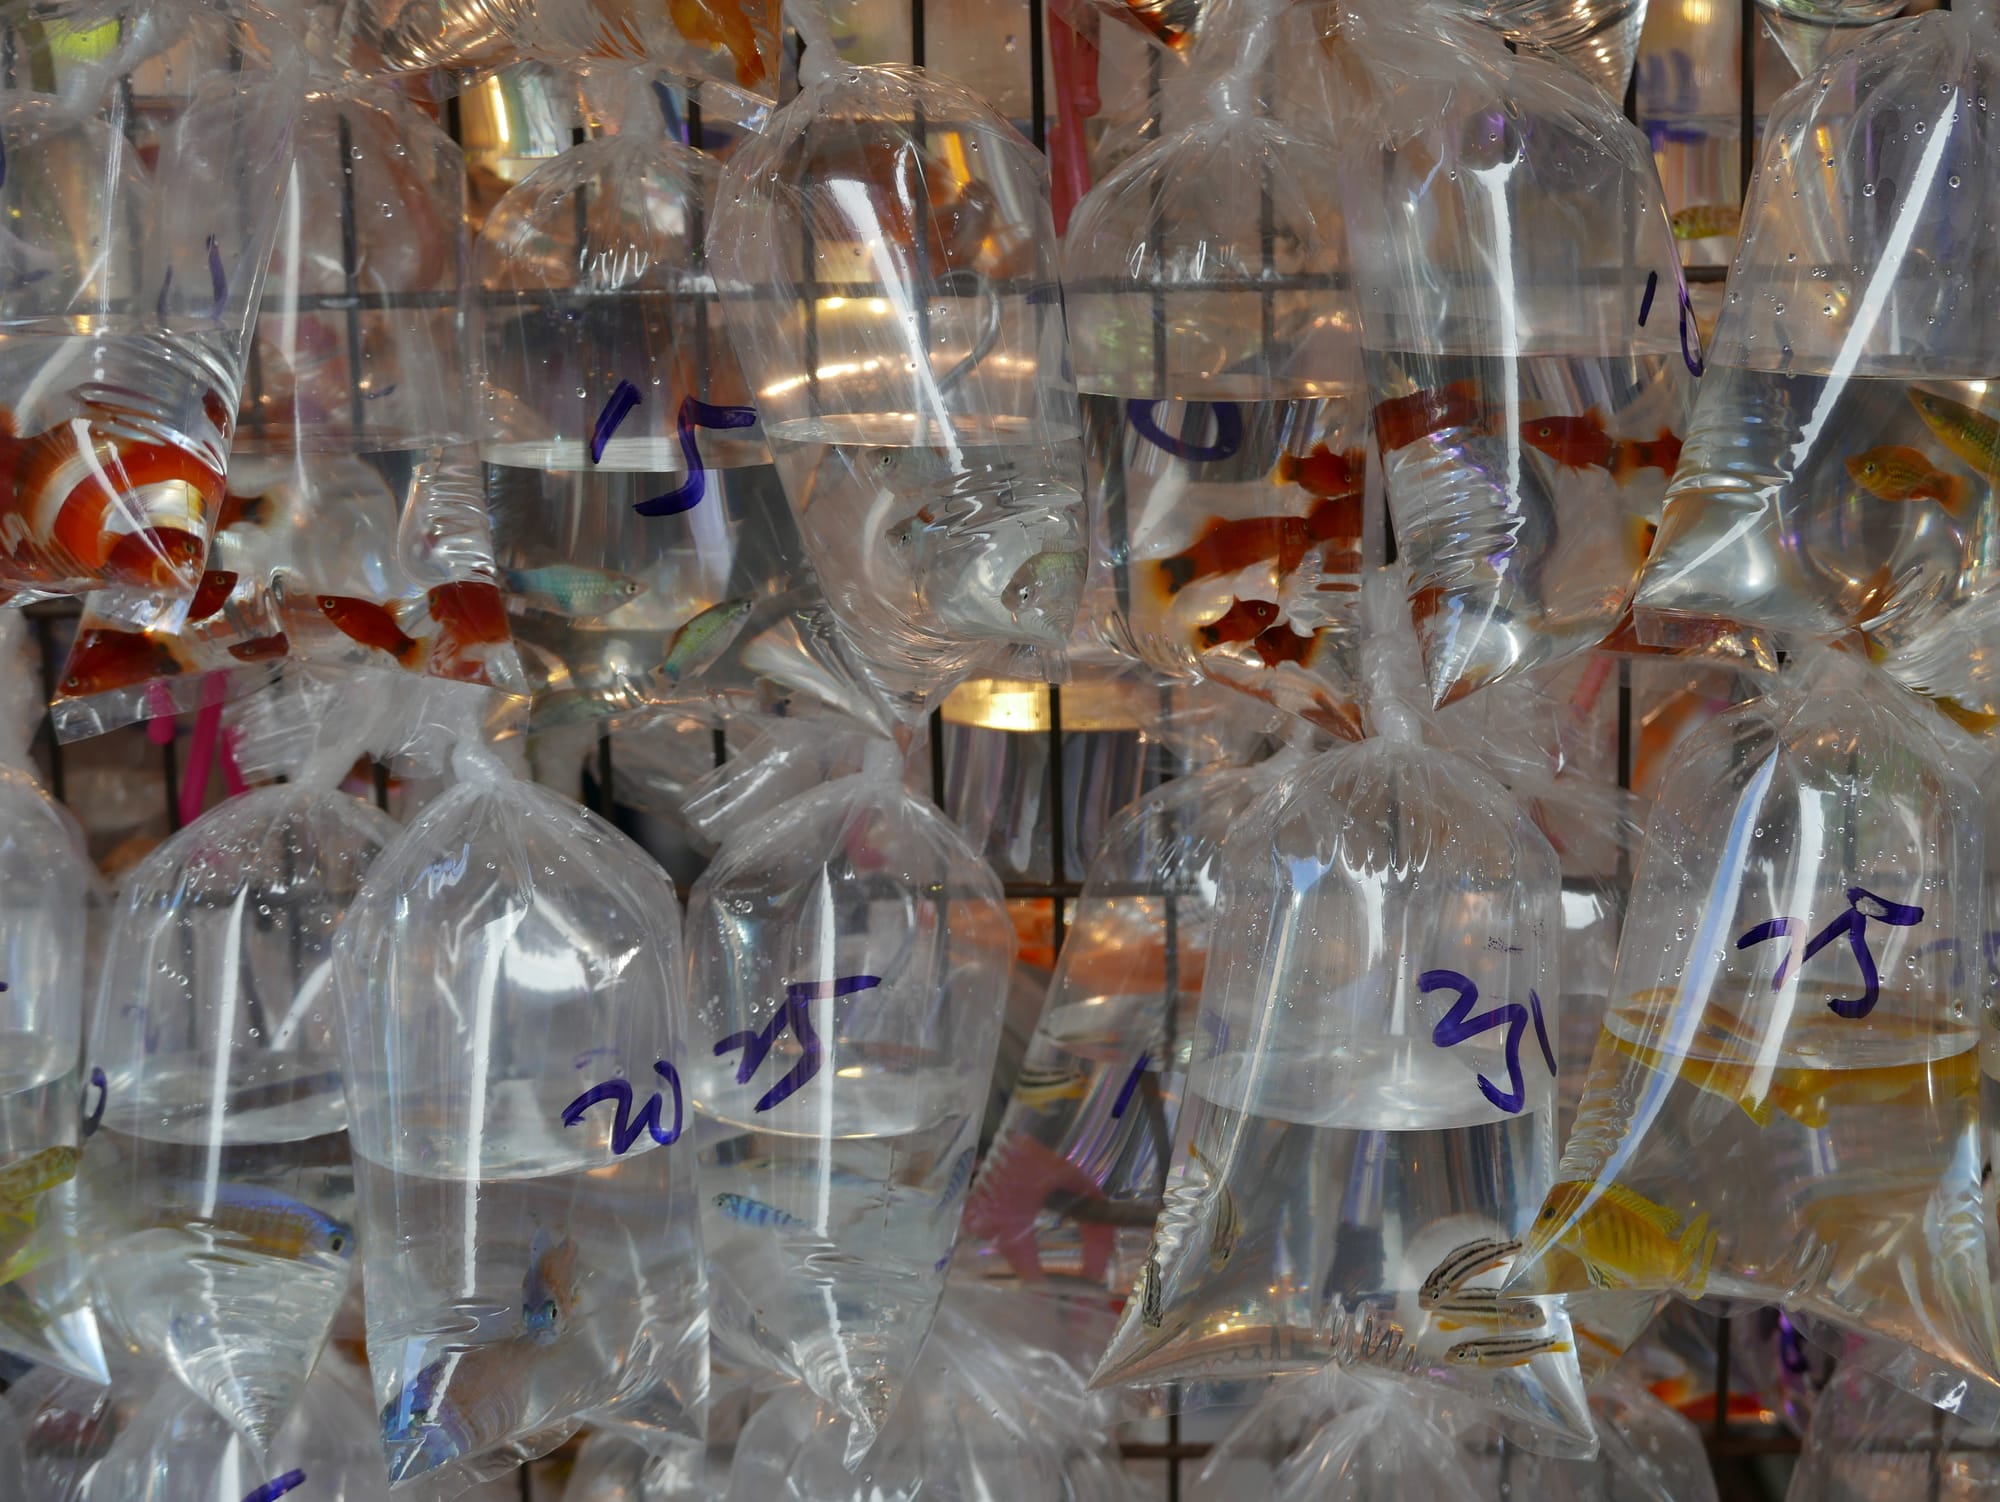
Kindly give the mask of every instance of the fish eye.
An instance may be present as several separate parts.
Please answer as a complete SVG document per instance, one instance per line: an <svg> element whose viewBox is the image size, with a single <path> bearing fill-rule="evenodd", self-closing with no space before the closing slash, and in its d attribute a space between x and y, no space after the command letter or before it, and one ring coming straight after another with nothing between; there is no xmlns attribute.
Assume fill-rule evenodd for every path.
<svg viewBox="0 0 2000 1502"><path fill-rule="evenodd" d="M1544 423L1538 427L1538 436L1544 438L1549 438L1553 436L1553 430L1551 425Z"/></svg>
<svg viewBox="0 0 2000 1502"><path fill-rule="evenodd" d="M330 1239L330 1249L337 1254L345 1249L346 1241L343 1235L336 1233Z"/></svg>
<svg viewBox="0 0 2000 1502"><path fill-rule="evenodd" d="M1543 1208L1538 1218L1543 1221L1551 1221L1557 1218L1559 1213L1555 1205L1548 1205Z"/></svg>

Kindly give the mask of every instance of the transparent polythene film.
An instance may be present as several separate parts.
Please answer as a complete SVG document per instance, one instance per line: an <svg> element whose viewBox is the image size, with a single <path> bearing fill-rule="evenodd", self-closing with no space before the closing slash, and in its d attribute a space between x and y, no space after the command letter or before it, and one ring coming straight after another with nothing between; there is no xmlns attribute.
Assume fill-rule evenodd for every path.
<svg viewBox="0 0 2000 1502"><path fill-rule="evenodd" d="M1497 679L1588 649L1615 627L1630 600L1684 432L1701 356L1648 142L1597 88L1543 53L1509 50L1495 32L1434 5L1372 3L1342 14L1328 41L1334 77L1354 92L1347 126L1361 137L1341 159L1348 242L1356 279L1374 435L1434 702L1447 702Z"/></svg>
<svg viewBox="0 0 2000 1502"><path fill-rule="evenodd" d="M673 893L654 860L601 820L545 789L509 778L488 753L463 740L454 761L461 781L433 802L379 858L336 941L335 982L345 1017L348 1092L373 1380L382 1451L393 1482L428 1476L448 1494L550 1450L597 1412L630 1429L702 1435L706 1397L706 1292L682 1077L691 1066L681 1035L679 919Z"/></svg>
<svg viewBox="0 0 2000 1502"><path fill-rule="evenodd" d="M246 328L271 246L303 79L302 65L281 24L252 28L220 6L189 0L155 1L93 11L89 20L119 27L117 43L99 58L61 57L44 28L38 45L23 40L18 86L0 97L0 206L9 227L0 247L0 311L11 331L0 366L0 525L0 590L22 598L97 593L97 610L130 629L176 625L199 581L217 514L246 350ZM230 192L186 192L196 182L230 184Z"/></svg>
<svg viewBox="0 0 2000 1502"><path fill-rule="evenodd" d="M156 850L126 880L110 926L101 988L85 1055L90 1133L82 1163L84 1217L99 1307L126 1346L163 1365L261 1452L292 1411L345 1293L357 1243L337 1012L330 984L333 935L396 825L372 805L324 787L286 785L263 788L217 806Z"/></svg>
<svg viewBox="0 0 2000 1502"><path fill-rule="evenodd" d="M842 629L873 678L911 714L978 668L997 666L1017 647L1060 654L1076 614L1086 562L1080 420L1070 371L1043 158L972 92L917 69L842 66L822 38L803 57L800 94L730 158L709 228L709 258L727 305L730 328L808 556Z"/></svg>
<svg viewBox="0 0 2000 1502"><path fill-rule="evenodd" d="M1568 1314L1555 1301L1501 1298L1493 1284L1517 1250L1553 1166L1560 901L1556 855L1499 784L1470 762L1422 744L1417 713L1385 692L1373 704L1382 736L1326 754L1287 776L1234 825L1222 858L1217 916L1163 1214L1094 1382L1131 1383L1215 1375L1273 1375L1337 1363L1414 1377L1485 1404L1534 1445L1583 1454L1592 1445ZM1422 694L1408 651L1409 693Z"/></svg>
<svg viewBox="0 0 2000 1502"><path fill-rule="evenodd" d="M1599 1443L1596 1455L1587 1459L1560 1459L1525 1453L1490 1430L1471 1427L1459 1433L1460 1456L1479 1496L1524 1495L1552 1502L1594 1502L1603 1497L1624 1502L1717 1502L1716 1487L1708 1455L1695 1425L1660 1402L1642 1384L1621 1372L1591 1392L1589 1410Z"/></svg>
<svg viewBox="0 0 2000 1502"><path fill-rule="evenodd" d="M1988 1427L1934 1407L1859 1369L1842 1369L1822 1395L1799 1463L1786 1493L1787 1502L1872 1502L1876 1498L1935 1496L1942 1502L1973 1502L2000 1487L2000 1462Z"/></svg>
<svg viewBox="0 0 2000 1502"><path fill-rule="evenodd" d="M959 1274L1102 1304L1125 1293L1138 1275L1159 1210L1187 1069L1196 1045L1196 1008L1214 935L1215 881L1223 839L1250 805L1275 783L1282 767L1268 763L1252 768L1220 767L1177 779L1129 807L1106 833L1069 923L1045 1004L965 1211Z"/></svg>
<svg viewBox="0 0 2000 1502"><path fill-rule="evenodd" d="M82 1021L85 1009L86 925L95 881L70 816L44 792L26 766L25 743L37 717L21 714L19 743L0 747L0 1350L101 1382L106 1377L97 1321L91 1308L77 1221L76 1178L80 1145ZM22 660L7 652L9 669Z"/></svg>
<svg viewBox="0 0 2000 1502"><path fill-rule="evenodd" d="M729 338L702 244L720 168L664 134L663 104L646 75L629 75L618 134L584 142L537 169L490 212L475 248L471 341L477 368L478 435L498 561L536 692L535 723L560 726L650 707L753 703L761 662L775 656L805 597L819 598L810 569L799 564L799 539Z"/></svg>
<svg viewBox="0 0 2000 1502"><path fill-rule="evenodd" d="M1929 728L1922 705L1856 658L1821 651L1769 695L1725 712L1685 742L1654 803L1605 1018L1575 1129L1511 1286L1522 1289L1628 1287L1771 1303L1907 1347L1896 1379L1978 1421L2000 1410L1981 1171L1976 954L1982 845L1977 797Z"/></svg>
<svg viewBox="0 0 2000 1502"><path fill-rule="evenodd" d="M1064 289L1083 400L1085 444L1099 554L1086 602L1090 630L1106 645L1172 675L1199 673L1261 697L1349 738L1358 738L1357 685L1367 426L1357 315L1345 273L1345 235L1326 166L1334 150L1313 61L1319 51L1304 9L1237 0L1233 30L1209 32L1190 71L1158 107L1191 102L1190 119L1121 164L1079 203L1064 239Z"/></svg>
<svg viewBox="0 0 2000 1502"><path fill-rule="evenodd" d="M1881 652L1908 651L1992 579L1993 482L2000 465L2000 412L1987 388L2000 371L1994 267L2000 264L2000 190L1994 175L1986 108L2000 86L2000 60L1976 21L1943 13L1883 24L1836 53L1774 105L1688 442L1638 600L1642 633L1671 643L1704 618L1717 616L1823 638L1861 627Z"/></svg>
<svg viewBox="0 0 2000 1502"><path fill-rule="evenodd" d="M703 1225L712 1257L713 1322L717 1342L742 1364L798 1379L848 1420L847 1461L858 1461L902 1394L941 1295L972 1171L1015 944L997 876L934 807L903 790L895 748L876 741L866 769L782 804L735 830L689 896L689 1025L697 1054L687 1081L700 1161Z"/></svg>

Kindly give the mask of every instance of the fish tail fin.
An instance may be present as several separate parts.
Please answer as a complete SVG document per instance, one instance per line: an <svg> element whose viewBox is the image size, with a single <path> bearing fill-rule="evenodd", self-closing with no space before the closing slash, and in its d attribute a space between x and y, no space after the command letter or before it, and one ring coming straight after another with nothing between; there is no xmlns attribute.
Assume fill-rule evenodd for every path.
<svg viewBox="0 0 2000 1502"><path fill-rule="evenodd" d="M1940 488L1941 492L1937 499L1949 515L1956 521L1962 524L1973 520L1979 509L1975 502L1976 488L1970 480L1963 476L1946 475Z"/></svg>
<svg viewBox="0 0 2000 1502"><path fill-rule="evenodd" d="M421 672L427 668L432 654L432 642L426 639L412 638L407 645L398 649L395 654L395 659L406 671Z"/></svg>
<svg viewBox="0 0 2000 1502"><path fill-rule="evenodd" d="M1172 597L1193 580L1195 573L1194 560L1184 554L1162 560L1157 566L1158 576L1166 594Z"/></svg>
<svg viewBox="0 0 2000 1502"><path fill-rule="evenodd" d="M1774 1104L1769 1096L1759 1100L1754 1100L1746 1096L1739 1100L1739 1105L1756 1126L1762 1129L1768 1127L1773 1116Z"/></svg>
<svg viewBox="0 0 2000 1502"><path fill-rule="evenodd" d="M1709 1217L1703 1213L1697 1215L1680 1238L1677 1248L1676 1284L1688 1297L1697 1298L1703 1294L1716 1252L1720 1233L1710 1229Z"/></svg>
<svg viewBox="0 0 2000 1502"><path fill-rule="evenodd" d="M1295 483L1300 471L1300 461L1297 456L1289 452L1280 453L1274 472L1274 482L1283 485Z"/></svg>

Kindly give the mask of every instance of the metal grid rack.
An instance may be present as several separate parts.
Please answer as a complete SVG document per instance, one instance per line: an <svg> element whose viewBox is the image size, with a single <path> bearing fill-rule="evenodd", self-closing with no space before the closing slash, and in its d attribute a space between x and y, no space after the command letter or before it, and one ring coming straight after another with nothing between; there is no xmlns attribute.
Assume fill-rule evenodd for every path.
<svg viewBox="0 0 2000 1502"><path fill-rule="evenodd" d="M1045 821L1046 870L1004 882L1010 901L1047 903L1054 950L1061 951L1070 907L1082 891L1068 811L1073 800L1066 776L1070 738L1064 727L1062 689L1048 687L1042 725L1041 814ZM108 763L115 773L157 772L163 793L156 829L165 834L181 826L176 736L136 728L102 738L110 754L56 743L51 725L45 721L35 749L55 798L65 801L75 790L77 766ZM1787 1432L1730 1423L1730 1321L1715 1320L1716 1392L1705 1436L1724 1502L1775 1496L1756 1474L1757 1457L1797 1451L1798 1441ZM989 41L1015 3L1025 8L1025 48L1008 34L1007 49L1026 69L1026 118L1016 120L1039 149L1047 146L1047 46L1042 0L989 0L981 7L953 0L953 21L973 24ZM1717 7L1707 25L1738 27L1736 192L1749 183L1757 151L1758 29L1754 0L1739 0L1735 8ZM1180 1419L1166 1419L1161 1438L1125 1443L1124 1455L1148 1475L1163 1477L1162 1496L1179 1502L1185 1486L1184 1466L1207 1455L1210 1445L1183 1438ZM360 370L361 312L382 303L357 287L355 219L350 175L341 207L345 294L314 298L317 309L343 315L351 369ZM44 664L44 690L51 695L77 611L71 603L33 606L29 612ZM933 49L930 6L947 0L909 0L906 45L901 56L875 59L925 64L934 51L957 53L957 35L937 30L943 46ZM940 713L933 716L929 746L931 792L941 807L952 806L952 759L965 745ZM587 806L614 818L623 812L615 803L612 738L605 734L578 789ZM1618 681L1618 768L1622 785L1631 785L1633 696L1629 669L1621 666ZM1173 775L1170 759L1153 746L1138 776L1146 787ZM685 136L692 145L704 144L699 105L676 97ZM1689 265L1689 283L1718 285L1727 273L1722 265ZM0 60L0 75L13 84L16 54L10 29ZM1159 56L1149 52L1146 69L1149 94L1157 101L1162 75ZM458 137L459 103L453 98L443 114L447 128ZM388 805L388 777L378 767L374 785L378 803ZM541 1495L525 1469L519 1484L524 1502ZM729 753L721 730L713 736L717 764ZM1627 114L1638 118L1636 82L1624 101ZM363 420L360 392L353 393L357 429ZM1150 138L1160 130L1157 107L1146 129ZM1170 977L1174 962L1171 923L1168 936ZM952 71L952 57L938 57L942 71Z"/></svg>

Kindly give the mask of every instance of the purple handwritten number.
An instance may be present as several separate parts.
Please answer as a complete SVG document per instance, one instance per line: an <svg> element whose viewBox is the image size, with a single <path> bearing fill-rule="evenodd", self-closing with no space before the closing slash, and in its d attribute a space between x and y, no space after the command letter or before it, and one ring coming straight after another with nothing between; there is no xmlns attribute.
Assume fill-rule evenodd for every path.
<svg viewBox="0 0 2000 1502"><path fill-rule="evenodd" d="M659 496L635 504L634 509L638 514L650 517L680 514L699 504L704 497L706 488L705 467L701 459L695 435L696 428L719 429L738 429L751 426L758 420L755 408L711 405L690 396L683 399L677 417L678 436L688 470L688 478L679 486Z"/></svg>
<svg viewBox="0 0 2000 1502"><path fill-rule="evenodd" d="M1809 1369L1801 1338L1787 1316L1781 1311L1778 1316L1778 1349L1781 1366L1786 1371L1795 1375L1804 1375Z"/></svg>
<svg viewBox="0 0 2000 1502"><path fill-rule="evenodd" d="M1458 972L1440 969L1422 973L1418 979L1419 991L1426 995L1437 990L1453 990L1459 998L1433 1029L1433 1043L1440 1048L1450 1048L1501 1026L1508 1029L1504 1047L1510 1090L1501 1091L1482 1075L1476 1076L1480 1091L1489 1101L1507 1113L1520 1113L1526 1103L1525 1082L1520 1057L1520 1043L1530 1021L1529 1009L1518 1003L1503 1003L1476 1017L1470 1015L1479 998L1476 983ZM1542 1045L1553 1073L1554 1065L1544 1031ZM1538 1017L1540 1009L1539 998L1530 993Z"/></svg>
<svg viewBox="0 0 2000 1502"><path fill-rule="evenodd" d="M216 237L211 235L206 238L206 252L214 301L212 316L219 318L227 306L228 284Z"/></svg>
<svg viewBox="0 0 2000 1502"><path fill-rule="evenodd" d="M1799 960L1802 966L1835 938L1844 935L1863 977L1863 994L1856 998L1831 998L1828 1008L1845 1019L1860 1019L1869 1015L1879 1000L1879 971L1867 941L1866 924L1870 919L1893 926L1911 927L1923 921L1925 911L1919 906L1896 903L1857 886L1847 889L1848 910L1836 917L1806 943ZM1804 929L1803 921L1792 917L1778 917L1754 925L1735 941L1739 951L1778 937L1792 937ZM1792 963L1792 953L1789 946L1773 977L1772 990L1781 990Z"/></svg>
<svg viewBox="0 0 2000 1502"><path fill-rule="evenodd" d="M1149 1060L1147 1055L1142 1053L1135 1062L1116 1099L1111 1114L1114 1119L1120 1119L1128 1106L1148 1065Z"/></svg>
<svg viewBox="0 0 2000 1502"><path fill-rule="evenodd" d="M1705 369L1705 361L1700 348L1699 330L1694 325L1690 296L1684 281L1679 288L1680 315L1679 332L1683 359L1690 373L1697 377L1703 376Z"/></svg>
<svg viewBox="0 0 2000 1502"><path fill-rule="evenodd" d="M1529 995L1533 1023L1538 1043L1548 1069L1552 1077L1558 1074L1557 1060L1548 1034L1541 1004L1535 991L1531 987Z"/></svg>
<svg viewBox="0 0 2000 1502"><path fill-rule="evenodd" d="M1216 425L1216 442L1211 446L1198 445L1168 434L1155 422L1152 413L1155 402L1134 399L1127 402L1127 421L1134 431L1174 457L1187 462L1217 462L1234 456L1241 448L1244 430L1243 418L1235 403L1224 402L1209 403Z"/></svg>
<svg viewBox="0 0 2000 1502"><path fill-rule="evenodd" d="M1655 299L1659 278L1657 271L1650 271L1637 321L1638 326L1642 327L1646 324Z"/></svg>
<svg viewBox="0 0 2000 1502"><path fill-rule="evenodd" d="M87 1138L94 1134L102 1120L108 1099L108 1083L102 1068L94 1066L90 1072L85 1094L87 1099L89 1087L95 1087L99 1093L95 1109L85 1115L82 1124L81 1136Z"/></svg>
<svg viewBox="0 0 2000 1502"><path fill-rule="evenodd" d="M593 426L589 450L590 459L593 464L600 463L610 440L621 423L641 401L641 394L631 382L621 379L601 410Z"/></svg>
<svg viewBox="0 0 2000 1502"><path fill-rule="evenodd" d="M801 1055L797 1063L759 1098L753 1109L759 1113L770 1110L810 1082L821 1068L822 1044L807 1010L810 1001L835 998L879 986L880 977L859 975L822 982L788 983L779 1010L762 1029L739 1031L715 1043L713 1053L718 1056L741 1050L735 1078L738 1085L747 1083L765 1061L779 1037L789 1029L800 1043Z"/></svg>
<svg viewBox="0 0 2000 1502"><path fill-rule="evenodd" d="M245 1496L244 1502L272 1502L297 1488L306 1481L306 1473L301 1469L294 1469L257 1487Z"/></svg>
<svg viewBox="0 0 2000 1502"><path fill-rule="evenodd" d="M675 1068L669 1061L659 1060L653 1064L653 1071L665 1080L673 1096L672 1127L664 1131L659 1126L663 1096L657 1091L653 1092L637 1113L633 1112L634 1091L629 1081L621 1078L607 1079L580 1094L562 1112L564 1127L575 1126L590 1107L606 1099L617 1102L610 1140L614 1154L621 1156L634 1145L643 1130L659 1146L669 1146L679 1139L683 1126L683 1100L681 1083Z"/></svg>

